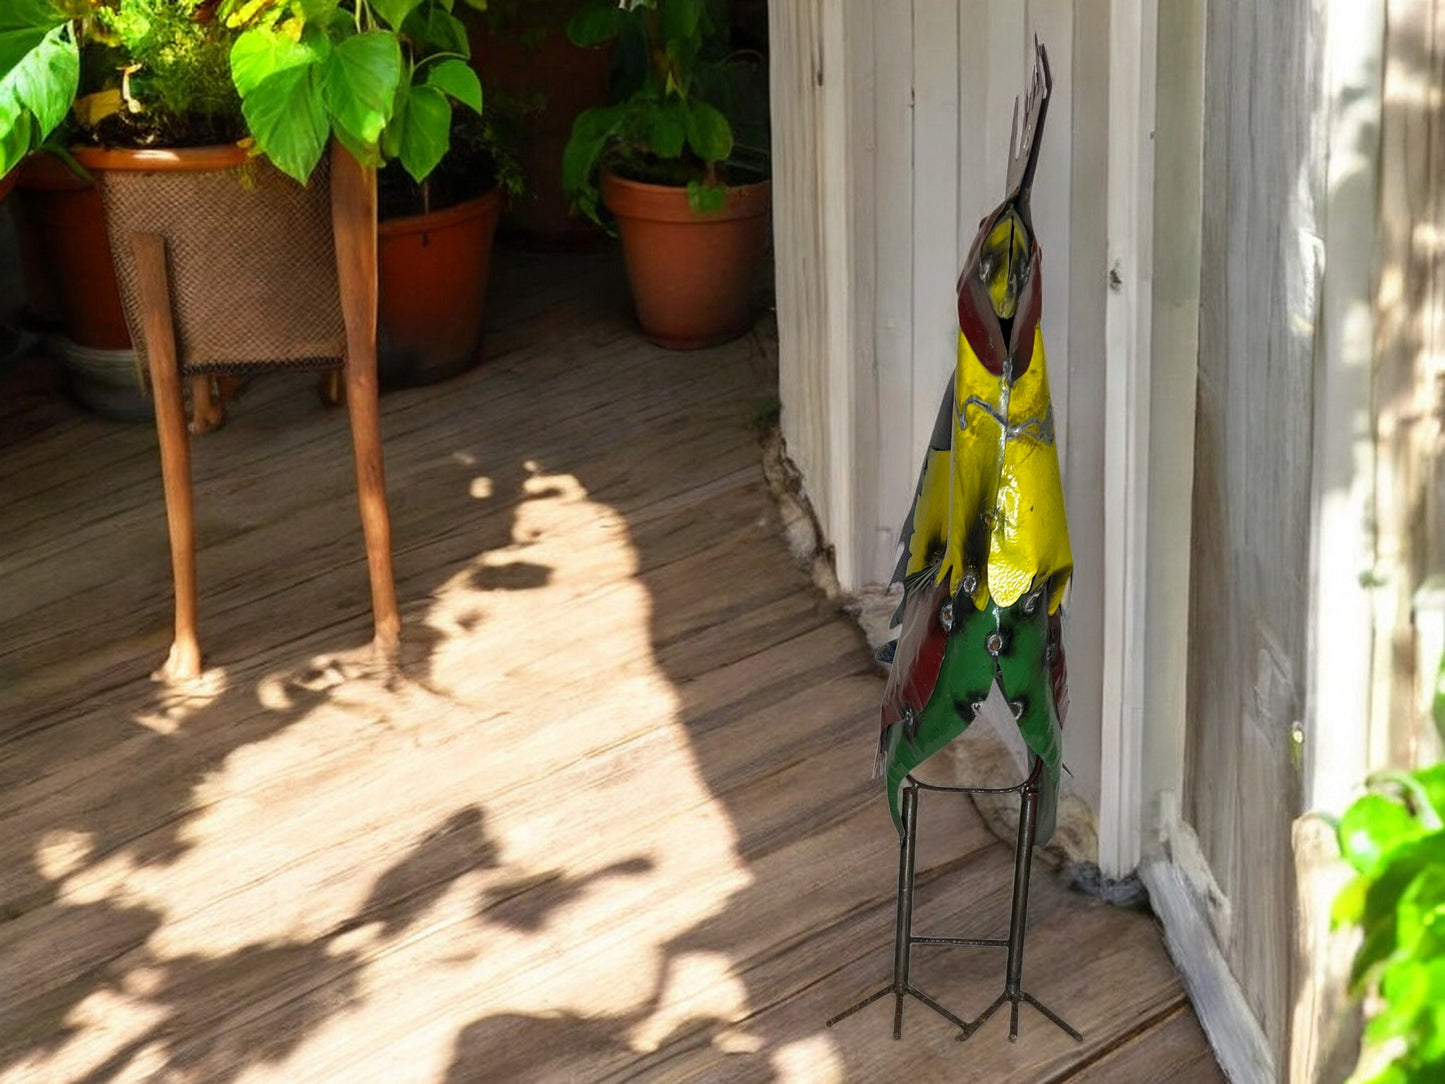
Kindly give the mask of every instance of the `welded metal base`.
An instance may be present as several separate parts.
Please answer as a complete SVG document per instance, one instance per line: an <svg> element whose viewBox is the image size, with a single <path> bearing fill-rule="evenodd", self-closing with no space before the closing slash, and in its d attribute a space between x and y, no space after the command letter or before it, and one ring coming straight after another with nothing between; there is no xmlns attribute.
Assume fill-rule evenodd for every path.
<svg viewBox="0 0 1445 1084"><path fill-rule="evenodd" d="M999 788L952 787L926 784L909 777L902 790L903 837L901 841L895 934L894 976L891 983L826 1021L828 1028L890 994L894 995L893 1039L901 1039L904 997L912 996L960 1028L959 1041L968 1040L1006 1002L1010 1003L1010 1041L1017 1041L1019 1004L1026 1002L1078 1042L1082 1035L1021 987L1021 982L1032 852L1036 837L1039 779L1042 763L1038 761L1028 779L1015 787ZM923 789L956 793L1020 793L1021 803L1015 860L1010 929L1008 939L987 939L913 936L912 931L912 910L917 838L918 795ZM1005 989L978 1018L966 1023L909 982L911 948L920 944L1007 948Z"/></svg>

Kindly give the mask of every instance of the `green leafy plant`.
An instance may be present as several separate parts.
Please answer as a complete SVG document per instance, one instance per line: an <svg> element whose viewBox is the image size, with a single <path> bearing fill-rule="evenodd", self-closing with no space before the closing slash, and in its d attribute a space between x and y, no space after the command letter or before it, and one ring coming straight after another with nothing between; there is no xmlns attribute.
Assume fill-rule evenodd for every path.
<svg viewBox="0 0 1445 1084"><path fill-rule="evenodd" d="M733 81L748 58L728 52L725 8L708 0L594 0L575 13L568 26L569 40L584 48L616 43L615 103L587 110L576 117L563 159L563 187L580 211L602 223L598 175L605 167L631 179L687 186L689 205L698 213L722 208L727 182L766 176L766 146L739 141Z"/></svg>
<svg viewBox="0 0 1445 1084"><path fill-rule="evenodd" d="M85 111L79 122L99 139L120 129L151 145L180 145L196 141L193 124L210 134L240 132L287 174L304 182L334 137L367 165L395 159L418 181L437 167L449 145L454 102L481 112L482 87L466 60L469 51L465 29L453 13L454 0L7 0L0 11L0 176L64 122L81 91L108 96L111 108ZM128 122L104 127L107 117L124 112Z"/></svg>
<svg viewBox="0 0 1445 1084"><path fill-rule="evenodd" d="M1414 772L1383 772L1371 778L1369 792L1354 802L1340 818L1336 829L1342 853L1357 874L1334 900L1333 923L1360 928L1363 937L1352 966L1351 982L1354 993L1368 996L1361 1056L1352 1080L1364 1084L1432 1084L1445 1079L1445 762ZM1442 660L1434 702L1435 725L1445 737L1445 664Z"/></svg>
<svg viewBox="0 0 1445 1084"><path fill-rule="evenodd" d="M435 170L419 181L408 174L400 160L387 163L378 173L380 215L383 219L437 211L476 197L496 186L507 200L523 196L527 187L518 151L521 136L519 130L531 113L525 101L500 93L488 92L486 114L457 110L452 117L449 149Z"/></svg>

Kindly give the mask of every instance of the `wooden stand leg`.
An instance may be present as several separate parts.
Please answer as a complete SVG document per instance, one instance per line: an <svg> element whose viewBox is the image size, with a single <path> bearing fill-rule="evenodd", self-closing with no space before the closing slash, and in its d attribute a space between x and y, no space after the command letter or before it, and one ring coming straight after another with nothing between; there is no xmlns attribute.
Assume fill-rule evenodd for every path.
<svg viewBox="0 0 1445 1084"><path fill-rule="evenodd" d="M184 680L199 677L201 657L197 636L197 598L194 515L189 442L171 312L165 241L160 235L138 233L131 238L137 268L139 293L142 302L147 359L154 396L172 560L175 598L175 634L167 662L152 675L160 680Z"/></svg>
<svg viewBox="0 0 1445 1084"><path fill-rule="evenodd" d="M373 606L376 650L383 661L394 662L399 648L400 622L394 584L389 518L385 494L378 397L376 339L378 296L376 227L377 204L375 170L363 167L346 149L333 144L331 180L333 222L339 283L347 334L346 395L352 433L361 515L367 553Z"/></svg>
<svg viewBox="0 0 1445 1084"><path fill-rule="evenodd" d="M322 403L329 407L340 406L345 400L345 387L343 374L335 370L329 370L321 374L318 384L318 395Z"/></svg>
<svg viewBox="0 0 1445 1084"><path fill-rule="evenodd" d="M219 427L224 421L225 415L222 397L214 393L212 379L208 374L190 377L192 411L189 432L194 435L202 435L210 432Z"/></svg>

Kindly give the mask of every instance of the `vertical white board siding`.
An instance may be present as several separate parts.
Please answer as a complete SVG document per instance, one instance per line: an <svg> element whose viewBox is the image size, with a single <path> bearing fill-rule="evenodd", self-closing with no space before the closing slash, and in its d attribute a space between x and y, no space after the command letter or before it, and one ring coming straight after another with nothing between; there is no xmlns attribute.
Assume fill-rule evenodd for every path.
<svg viewBox="0 0 1445 1084"><path fill-rule="evenodd" d="M872 530L854 509L860 484L867 486L870 518L876 481L871 456L858 451L859 388L870 384L871 340L855 335L856 315L857 276L868 272L871 261L855 260L860 223L871 233L871 214L855 211L854 200L870 189L871 140L853 138L859 111L853 96L857 58L850 55L850 26L869 14L860 0L842 4L802 0L793 4L770 4L771 106L773 115L775 271L780 343L779 378L783 433L828 540L834 544L837 573L844 584L858 583L859 538L868 539ZM871 403L861 415L874 419Z"/></svg>
<svg viewBox="0 0 1445 1084"><path fill-rule="evenodd" d="M783 434L825 531L833 538L832 497L823 468L828 456L829 408L820 338L824 309L820 290L822 256L817 219L816 131L814 94L820 50L815 14L816 2L769 4L770 40L770 97L773 155L773 212L775 263L775 291L779 325L779 381Z"/></svg>
<svg viewBox="0 0 1445 1084"><path fill-rule="evenodd" d="M873 262L873 386L876 398L876 429L860 428L860 440L869 444L877 467L873 552L860 560L860 582L885 582L891 571L900 528L913 494L923 449L907 446L914 438L914 390L913 351L914 298L912 277L913 171L901 165L912 163L914 143L913 111L913 0L876 0L872 5L873 130L877 148L873 163L873 230L859 237L859 247Z"/></svg>
<svg viewBox="0 0 1445 1084"><path fill-rule="evenodd" d="M1141 736L1145 808L1139 812L1147 829L1158 829L1142 842L1146 851L1156 849L1171 826L1162 822L1164 814L1177 810L1183 789L1187 689L1191 519L1201 263L1205 0L1175 0L1160 6L1158 31L1159 67L1154 186L1154 278L1152 352L1149 515L1150 533L1146 588L1151 623L1145 677L1146 732Z"/></svg>
<svg viewBox="0 0 1445 1084"><path fill-rule="evenodd" d="M1104 554L1104 355L1106 282L1106 203L1108 168L1109 0L1075 0L1070 48L1062 44L1053 52L1070 54L1071 111L1050 123L1067 122L1071 135L1067 171L1070 192L1068 246L1046 258L1052 268L1067 271L1067 304L1051 304L1052 343L1063 342L1065 351L1059 367L1050 362L1051 381L1060 370L1067 389L1062 423L1067 432L1062 465L1075 569L1067 603L1065 639L1069 670L1071 702L1066 739L1067 757L1081 794L1098 811L1101 803L1101 750L1102 674L1105 660L1103 618Z"/></svg>
<svg viewBox="0 0 1445 1084"><path fill-rule="evenodd" d="M1119 877L1137 866L1140 856L1141 760L1146 650L1145 619L1148 529L1151 334L1153 275L1153 128L1155 119L1157 8L1154 0L1113 0L1110 10L1109 144L1107 222L1108 293L1106 298L1104 591L1103 605L1106 654L1103 678L1101 789L1108 798L1100 808L1100 863L1107 876Z"/></svg>
<svg viewBox="0 0 1445 1084"><path fill-rule="evenodd" d="M958 267L959 222L956 179L960 136L959 47L960 16L969 13L977 4L957 5L927 0L915 0L913 16L913 63L914 125L912 170L913 194L911 275L913 294L913 414L906 456L916 464L921 461L947 378L956 364L957 336L956 278Z"/></svg>
<svg viewBox="0 0 1445 1084"><path fill-rule="evenodd" d="M880 201L878 159L883 130L876 117L879 90L878 59L881 53L875 43L876 6L861 0L851 0L850 7L842 7L846 78L839 113L845 123L836 138L849 152L844 158L850 181L844 186L834 186L833 200L844 210L849 253L846 313L841 314L850 340L843 363L851 365L853 386L853 424L849 438L854 445L852 486L854 497L851 531L854 542L853 578L860 582L867 579L869 570L892 559L893 544L890 532L879 532L878 525L891 517L892 511L882 497L888 490L875 436L888 423L892 403L884 398L885 386L880 379L879 340L879 283L876 276L878 236L876 208Z"/></svg>
<svg viewBox="0 0 1445 1084"><path fill-rule="evenodd" d="M955 119L958 130L956 175L947 182L957 206L958 230L954 253L955 273L960 269L981 217L999 201L1004 193L1006 151L991 150L988 144L988 117L999 105L991 92L991 79L1004 68L1013 69L1016 82L1025 70L1013 47L1020 42L1011 42L1004 59L992 57L992 22L997 0L966 0L960 7L957 45L960 113ZM1011 93L1019 93L1019 85Z"/></svg>
<svg viewBox="0 0 1445 1084"><path fill-rule="evenodd" d="M833 535L848 540L835 548L835 570L842 583L859 581L859 489L872 489L871 457L859 454L857 434L858 389L866 386L866 373L871 367L871 338L866 352L854 336L854 202L863 174L852 176L860 161L866 161L868 136L853 147L849 90L856 75L849 54L846 9L841 3L822 3L817 10L821 51L815 81L819 128L815 165L819 198L818 224L823 296L822 365L829 402L826 463Z"/></svg>
<svg viewBox="0 0 1445 1084"><path fill-rule="evenodd" d="M1054 86L1045 132L1040 169L1035 179L1032 207L1035 228L1044 248L1043 292L1045 324L1043 330L1061 469L1067 472L1070 449L1070 384L1069 319L1071 288L1069 256L1072 246L1072 172L1070 168L1074 147L1073 115L1075 84L1073 66L1074 0L1031 0L1024 29L1024 51L1018 67L1032 60L1032 43L1035 36L1048 47ZM1068 495L1070 509L1081 500L1096 498L1096 493Z"/></svg>

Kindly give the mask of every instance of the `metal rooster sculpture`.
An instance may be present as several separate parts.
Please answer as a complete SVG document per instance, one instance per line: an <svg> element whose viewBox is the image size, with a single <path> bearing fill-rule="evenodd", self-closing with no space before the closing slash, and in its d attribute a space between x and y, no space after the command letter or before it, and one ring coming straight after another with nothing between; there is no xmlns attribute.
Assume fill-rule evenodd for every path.
<svg viewBox="0 0 1445 1084"><path fill-rule="evenodd" d="M1041 254L1030 216L1030 197L1052 82L1044 47L1036 46L1036 62L1021 132L1016 104L1006 199L981 222L958 283L958 350L955 370L947 384L910 512L904 524L894 581L903 583L904 596L896 618L899 630L883 702L880 750L891 811L901 833L900 789L912 770L969 728L996 683L1008 702L1031 756L1042 763L1036 842L1045 843L1053 832L1061 761L1061 723L1066 707L1066 678L1060 633L1061 605L1072 567L1041 332Z"/></svg>
<svg viewBox="0 0 1445 1084"><path fill-rule="evenodd" d="M900 1039L905 999L912 996L960 1028L959 1040L969 1039L1005 1002L1010 1004L1010 1039L1017 1039L1020 1004L1031 1005L1078 1042L1082 1035L1023 988L1022 975L1032 848L1053 834L1061 760L1061 720L1066 700L1060 609L1072 567L1041 334L1041 258L1028 205L1052 82L1045 49L1035 41L1035 69L1020 130L1016 105L1006 199L981 222L958 285L959 336L956 369L948 382L901 541L901 553L894 579L905 587L883 705L880 750L891 811L900 833L899 871L892 982L826 1021L830 1027L890 994L894 997L893 1038ZM920 791L1017 791L1021 803L1008 939L914 936L912 922ZM917 781L909 773L971 726L995 685L1004 693L1032 757L1028 778L1013 787L944 786ZM1004 990L975 1020L966 1023L910 982L910 953L916 944L1007 948Z"/></svg>

